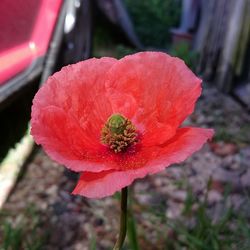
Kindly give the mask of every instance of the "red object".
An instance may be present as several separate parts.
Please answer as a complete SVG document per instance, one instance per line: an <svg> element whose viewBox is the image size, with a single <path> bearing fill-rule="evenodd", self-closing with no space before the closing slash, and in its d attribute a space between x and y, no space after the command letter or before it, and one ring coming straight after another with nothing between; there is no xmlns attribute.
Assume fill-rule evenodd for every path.
<svg viewBox="0 0 250 250"><path fill-rule="evenodd" d="M64 68L50 77L34 98L32 110L32 134L36 142L41 145L51 158L59 162L72 170L83 173L73 193L93 198L98 198L110 195L124 187L130 185L134 180L163 170L171 164L181 162L193 153L201 148L204 143L213 136L213 130L192 127L180 128L181 123L193 112L195 103L201 92L201 80L194 75L186 66L183 61L163 53L155 52L142 52L117 60L112 58L90 59ZM140 136L137 144L128 148L125 152L115 153L100 141L101 131L107 120L112 114L119 114L131 120L137 129Z"/></svg>
<svg viewBox="0 0 250 250"><path fill-rule="evenodd" d="M62 0L17 0L13 1L5 0L0 0L0 8L2 15L0 15L0 85L19 73L29 66L35 59L46 54L51 37L62 2Z"/></svg>

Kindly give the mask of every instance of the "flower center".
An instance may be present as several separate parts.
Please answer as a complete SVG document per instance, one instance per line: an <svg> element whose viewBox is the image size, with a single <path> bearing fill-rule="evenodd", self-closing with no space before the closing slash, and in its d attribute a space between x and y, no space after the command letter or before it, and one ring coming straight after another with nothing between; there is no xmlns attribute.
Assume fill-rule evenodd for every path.
<svg viewBox="0 0 250 250"><path fill-rule="evenodd" d="M114 114L109 117L109 118L102 129L101 138L101 142L107 145L116 153L123 151L132 145L135 145L137 141L137 135L135 126L134 126L130 120L126 118L119 114Z"/></svg>

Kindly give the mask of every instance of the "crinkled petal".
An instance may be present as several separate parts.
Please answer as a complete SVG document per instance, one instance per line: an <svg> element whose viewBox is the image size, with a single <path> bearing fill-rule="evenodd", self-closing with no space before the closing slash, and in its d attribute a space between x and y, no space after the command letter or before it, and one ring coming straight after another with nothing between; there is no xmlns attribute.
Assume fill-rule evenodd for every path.
<svg viewBox="0 0 250 250"><path fill-rule="evenodd" d="M86 135L86 134L79 125L77 121L68 115L64 110L54 106L49 106L42 109L40 109L39 120L34 120L33 123L32 133L35 138L37 143L42 145L47 154L53 159L75 171L101 171L111 168L113 167L102 162L101 155L102 150L101 145L95 145Z"/></svg>
<svg viewBox="0 0 250 250"><path fill-rule="evenodd" d="M31 132L36 142L44 147L49 156L69 168L76 171L82 171L88 169L88 171L98 171L110 169L112 167L101 160L103 147L100 143L100 136L101 130L107 119L113 112L111 104L105 94L105 88L103 78L108 70L112 67L117 60L112 58L94 59L96 58L65 67L60 71L51 76L38 92L33 100L31 126L32 126Z"/></svg>
<svg viewBox="0 0 250 250"><path fill-rule="evenodd" d="M195 103L201 92L201 80L194 75L188 68L183 61L179 59L160 52L142 52L134 55L127 56L118 61L108 72L106 82L108 96L112 99L112 106L115 112L119 112L131 119L138 128L143 133L142 142L144 146L150 146L163 143L175 135L176 130L188 115L193 112ZM127 103L125 100L121 106L119 100L126 99L121 96L129 96L128 100L134 100ZM113 98L119 94L120 98ZM135 112L126 112L133 110Z"/></svg>
<svg viewBox="0 0 250 250"><path fill-rule="evenodd" d="M115 192L118 191L124 187L130 185L135 179L144 177L148 174L152 174L161 171L171 164L182 162L193 153L201 148L204 143L213 136L213 129L208 129L194 128L188 127L190 128L182 128L178 129L176 135L167 143L158 147L151 148L151 151L154 151L155 158L150 157L144 167L133 169L128 169L121 171L110 170L97 173L83 172L73 193L85 196L91 198L100 198L111 195ZM147 157L146 153L142 150L139 156L142 157Z"/></svg>

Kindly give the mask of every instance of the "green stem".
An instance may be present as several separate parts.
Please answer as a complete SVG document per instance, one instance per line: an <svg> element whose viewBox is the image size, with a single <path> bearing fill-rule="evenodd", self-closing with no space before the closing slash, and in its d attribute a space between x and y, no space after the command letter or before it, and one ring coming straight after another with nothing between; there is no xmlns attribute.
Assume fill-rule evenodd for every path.
<svg viewBox="0 0 250 250"><path fill-rule="evenodd" d="M128 188L126 187L122 189L121 194L121 208L120 223L120 227L119 236L115 245L113 249L114 250L121 250L123 244L126 236L127 224L127 204Z"/></svg>

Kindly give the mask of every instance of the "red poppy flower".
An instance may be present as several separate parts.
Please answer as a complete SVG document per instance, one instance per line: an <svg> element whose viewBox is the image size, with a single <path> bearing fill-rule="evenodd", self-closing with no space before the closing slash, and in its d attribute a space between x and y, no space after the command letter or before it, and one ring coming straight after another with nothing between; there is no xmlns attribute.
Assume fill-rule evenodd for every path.
<svg viewBox="0 0 250 250"><path fill-rule="evenodd" d="M195 103L201 92L201 80L194 75L186 66L182 60L170 56L164 53L154 52L141 52L118 60L111 58L91 59L68 66L51 76L38 92L34 98L32 110L32 134L36 142L41 145L50 157L74 171L81 172L81 176L73 194L79 194L87 197L98 198L110 195L124 187L130 185L134 180L163 170L171 164L181 162L200 148L213 134L213 130L191 127L180 127L185 118L193 112Z"/></svg>

